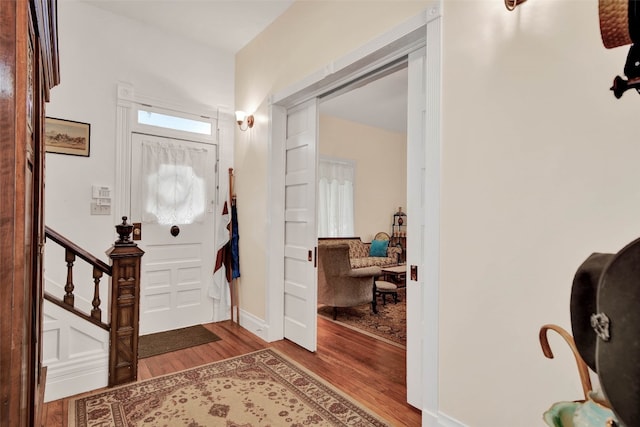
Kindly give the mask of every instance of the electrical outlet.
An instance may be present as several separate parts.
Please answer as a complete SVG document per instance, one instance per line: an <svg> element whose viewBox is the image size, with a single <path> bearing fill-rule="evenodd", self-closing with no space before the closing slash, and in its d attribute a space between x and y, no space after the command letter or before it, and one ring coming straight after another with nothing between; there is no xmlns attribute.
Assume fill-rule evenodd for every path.
<svg viewBox="0 0 640 427"><path fill-rule="evenodd" d="M91 215L110 215L111 213L111 206L109 205L105 205L99 204L95 202L91 202Z"/></svg>

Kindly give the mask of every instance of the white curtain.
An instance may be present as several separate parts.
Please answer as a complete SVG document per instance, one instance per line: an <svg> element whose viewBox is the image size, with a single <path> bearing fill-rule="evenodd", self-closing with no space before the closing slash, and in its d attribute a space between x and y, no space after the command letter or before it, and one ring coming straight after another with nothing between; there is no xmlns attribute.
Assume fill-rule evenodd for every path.
<svg viewBox="0 0 640 427"><path fill-rule="evenodd" d="M318 207L318 237L347 237L354 236L354 196L355 166L353 161L324 158L320 158L318 174L319 182Z"/></svg>
<svg viewBox="0 0 640 427"><path fill-rule="evenodd" d="M141 194L143 222L150 223L180 225L203 221L206 203L205 169L206 149L197 149L183 147L169 143L154 143L142 142L142 172L143 176Z"/></svg>

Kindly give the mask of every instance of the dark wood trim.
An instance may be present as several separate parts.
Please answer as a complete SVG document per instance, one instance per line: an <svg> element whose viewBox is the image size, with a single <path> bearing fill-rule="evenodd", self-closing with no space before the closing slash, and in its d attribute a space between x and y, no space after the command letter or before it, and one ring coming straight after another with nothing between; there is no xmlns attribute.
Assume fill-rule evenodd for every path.
<svg viewBox="0 0 640 427"><path fill-rule="evenodd" d="M16 183L17 176L16 165L17 148L16 133L16 99L12 96L0 96L0 179L0 251L0 312L4 313L0 321L0 402L3 408L0 414L0 425L9 425L20 420L20 399L12 396L14 392L20 393L21 387L19 381L21 349L14 347L13 326L19 323L14 308L13 298L15 291L23 286L21 278L22 268L16 269L17 251L21 251L21 247L15 248L16 219L16 199L19 189ZM15 76L17 41L18 2L12 1L0 1L0 63L5 65L3 77L7 84L12 83L9 92L15 92ZM19 304L15 309L21 311Z"/></svg>
<svg viewBox="0 0 640 427"><path fill-rule="evenodd" d="M145 252L132 243L127 243L121 239L114 244L107 254L112 261L113 269L110 306L111 316L110 342L109 353L109 387L134 381L137 377L138 361L139 316L141 259Z"/></svg>
<svg viewBox="0 0 640 427"><path fill-rule="evenodd" d="M43 426L43 410L45 403L44 404L45 387L39 387L36 406L39 410L36 413L34 426L38 427ZM46 384L47 371L47 367L43 366L40 370L40 381L42 384Z"/></svg>
<svg viewBox="0 0 640 427"><path fill-rule="evenodd" d="M45 226L45 236L63 247L71 250L74 254L97 268L108 275L112 275L112 268L104 262L69 240L54 230L47 226Z"/></svg>
<svg viewBox="0 0 640 427"><path fill-rule="evenodd" d="M50 19L56 6L56 0L13 0L0 2L0 62L2 66L3 93L0 100L0 216L0 320L0 425L21 427L37 424L44 381L41 365L42 285L42 245L44 241L43 217L44 157L43 135L45 102L52 86L60 79L49 78L58 60L56 23Z"/></svg>
<svg viewBox="0 0 640 427"><path fill-rule="evenodd" d="M44 299L56 305L65 310L69 311L87 321L107 331L111 330L108 324L99 321L90 316L74 307L71 307L67 304L47 292L44 292Z"/></svg>
<svg viewBox="0 0 640 427"><path fill-rule="evenodd" d="M324 241L330 241L349 240L355 240L362 241L360 237L319 237L318 240L319 242Z"/></svg>
<svg viewBox="0 0 640 427"><path fill-rule="evenodd" d="M139 330L140 268L141 258L145 252L129 239L133 226L126 223L126 216L121 224L115 225L119 238L106 253L113 265L109 266L65 237L48 227L45 228L45 236L65 249L65 261L67 265L67 279L65 287L65 294L62 300L51 294L45 292L45 299L109 332L109 372L108 385L113 386L133 381L137 378L137 362ZM93 266L94 293L91 316L74 307L74 296L73 269L76 255ZM99 284L104 272L111 278L110 297L108 303L108 309L110 313L110 324L103 323L101 317Z"/></svg>

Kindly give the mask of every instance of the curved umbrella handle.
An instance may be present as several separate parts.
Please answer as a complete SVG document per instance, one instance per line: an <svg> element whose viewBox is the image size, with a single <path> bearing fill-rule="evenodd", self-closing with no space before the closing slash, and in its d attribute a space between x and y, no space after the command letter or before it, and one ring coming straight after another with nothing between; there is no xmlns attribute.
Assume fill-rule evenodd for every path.
<svg viewBox="0 0 640 427"><path fill-rule="evenodd" d="M547 336L547 332L549 329L553 330L563 337L571 349L575 358L582 385L585 400L587 400L589 396L588 395L592 388L588 367L580 355L575 344L573 337L568 332L558 325L546 324L541 327L539 334L539 338L542 349L545 356L550 359L555 358L550 348Z"/></svg>

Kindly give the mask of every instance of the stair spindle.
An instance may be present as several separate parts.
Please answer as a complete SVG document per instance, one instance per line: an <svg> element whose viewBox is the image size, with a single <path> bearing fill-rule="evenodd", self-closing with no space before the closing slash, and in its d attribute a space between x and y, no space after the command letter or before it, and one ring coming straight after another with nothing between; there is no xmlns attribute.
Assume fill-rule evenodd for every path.
<svg viewBox="0 0 640 427"><path fill-rule="evenodd" d="M64 303L73 307L74 305L74 297L73 290L74 292L73 275L73 266L75 261L76 255L69 249L65 249L65 260L67 264L67 276L65 288L64 288L66 293L63 299Z"/></svg>
<svg viewBox="0 0 640 427"><path fill-rule="evenodd" d="M91 311L91 317L101 322L101 312L100 305L101 303L99 289L100 281L104 273L101 270L94 266L93 268L94 290L94 296L92 302L93 309Z"/></svg>

